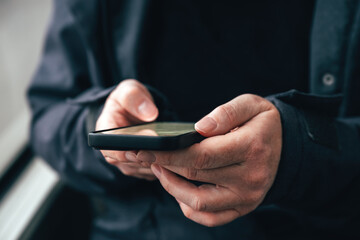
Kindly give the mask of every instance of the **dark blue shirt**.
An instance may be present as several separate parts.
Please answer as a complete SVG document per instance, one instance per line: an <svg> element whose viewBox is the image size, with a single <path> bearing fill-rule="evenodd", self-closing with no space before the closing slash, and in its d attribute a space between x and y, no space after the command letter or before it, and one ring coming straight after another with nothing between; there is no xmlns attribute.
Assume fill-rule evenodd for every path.
<svg viewBox="0 0 360 240"><path fill-rule="evenodd" d="M360 136L360 5L358 0L317 0L314 6L313 1L156 1L134 0L113 1L87 0L57 0L55 4L53 18L48 31L43 57L29 89L28 95L33 114L31 129L31 141L35 152L44 158L71 185L87 193L94 201L95 212L93 236L105 239L320 239L359 239ZM137 78L149 87L159 107L161 119L172 120L174 111L182 120L197 120L218 105L245 92L258 94L272 101L280 112L283 130L283 145L279 169L274 183L261 206L251 213L224 226L213 228L204 227L185 218L176 202L158 183L125 176L116 168L106 163L99 151L87 147L87 123L95 109L100 108L108 95L119 82L126 78Z"/></svg>

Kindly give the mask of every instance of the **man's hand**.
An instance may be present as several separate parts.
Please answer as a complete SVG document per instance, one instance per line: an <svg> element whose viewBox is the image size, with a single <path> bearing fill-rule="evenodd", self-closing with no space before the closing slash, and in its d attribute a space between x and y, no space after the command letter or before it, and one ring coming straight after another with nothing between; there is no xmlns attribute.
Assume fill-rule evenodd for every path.
<svg viewBox="0 0 360 240"><path fill-rule="evenodd" d="M104 108L96 123L96 130L100 130L125 126L146 122L154 121L158 116L158 110L154 103L151 95L146 88L146 87L136 80L123 80L118 86L109 96L106 101ZM101 152L108 163L115 165L123 174L148 180L154 180L156 179L149 167L145 167L138 162L133 162L137 160L136 155L137 153L133 151L114 151L102 150Z"/></svg>
<svg viewBox="0 0 360 240"><path fill-rule="evenodd" d="M238 97L214 110L195 125L196 130L208 138L186 149L173 152L148 152L148 160L155 162L150 166L166 191L176 198L185 216L194 221L207 226L216 226L225 224L254 210L263 200L274 181L280 159L282 144L282 130L279 112L273 104L262 98L254 95L246 94ZM207 183L200 186L195 185L185 179L200 181ZM181 178L174 172L186 178Z"/></svg>

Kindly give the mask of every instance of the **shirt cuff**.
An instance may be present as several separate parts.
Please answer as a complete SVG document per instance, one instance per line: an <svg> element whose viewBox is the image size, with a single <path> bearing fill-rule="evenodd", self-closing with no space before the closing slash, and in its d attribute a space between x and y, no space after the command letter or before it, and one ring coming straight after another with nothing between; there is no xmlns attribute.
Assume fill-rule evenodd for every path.
<svg viewBox="0 0 360 240"><path fill-rule="evenodd" d="M279 111L281 116L282 132L282 151L277 173L274 183L267 194L262 204L262 205L280 203L290 191L296 175L303 159L303 141L302 130L303 126L301 113L294 107L277 99L276 96L266 98L276 106Z"/></svg>

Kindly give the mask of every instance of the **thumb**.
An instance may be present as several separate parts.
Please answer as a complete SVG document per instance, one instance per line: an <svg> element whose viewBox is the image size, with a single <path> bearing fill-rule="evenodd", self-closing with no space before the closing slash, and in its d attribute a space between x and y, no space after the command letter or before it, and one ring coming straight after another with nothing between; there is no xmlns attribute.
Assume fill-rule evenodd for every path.
<svg viewBox="0 0 360 240"><path fill-rule="evenodd" d="M245 94L239 96L228 102L216 108L210 113L195 124L195 128L198 132L204 136L209 137L217 135L225 134L237 127L245 123L260 113L269 110L274 106L264 98L255 95L249 94Z"/></svg>
<svg viewBox="0 0 360 240"><path fill-rule="evenodd" d="M136 118L142 121L147 122L153 121L157 118L159 113L157 108L150 94L144 85L139 82L135 80L127 80L119 85L118 90L113 96L120 104L126 111Z"/></svg>

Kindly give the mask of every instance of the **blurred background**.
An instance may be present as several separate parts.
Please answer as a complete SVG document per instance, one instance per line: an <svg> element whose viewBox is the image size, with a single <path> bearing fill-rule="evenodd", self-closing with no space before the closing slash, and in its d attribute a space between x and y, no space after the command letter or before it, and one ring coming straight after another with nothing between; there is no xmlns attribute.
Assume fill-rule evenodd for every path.
<svg viewBox="0 0 360 240"><path fill-rule="evenodd" d="M1 111L0 126L0 151L2 154L2 158L0 162L0 171L4 170L9 165L9 161L14 158L19 149L23 147L27 140L30 115L27 106L25 95L26 89L39 60L45 31L51 10L51 1L47 0L34 0L30 1L10 0L0 0L0 85L0 107Z"/></svg>
<svg viewBox="0 0 360 240"><path fill-rule="evenodd" d="M73 239L87 239L89 212L87 206L87 199L79 193L75 192L64 185L55 172L40 159L33 155L29 147L28 137L29 133L30 115L25 96L27 87L39 61L47 25L51 16L52 0L33 0L29 1L13 0L0 0L0 138L0 239L64 239L65 237Z"/></svg>

